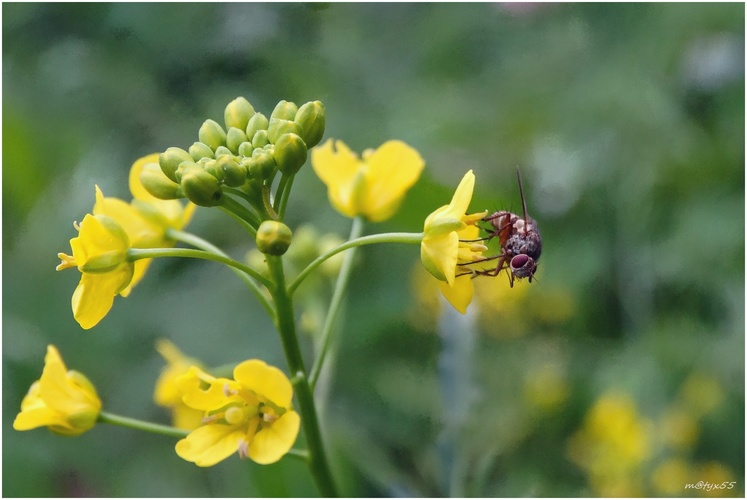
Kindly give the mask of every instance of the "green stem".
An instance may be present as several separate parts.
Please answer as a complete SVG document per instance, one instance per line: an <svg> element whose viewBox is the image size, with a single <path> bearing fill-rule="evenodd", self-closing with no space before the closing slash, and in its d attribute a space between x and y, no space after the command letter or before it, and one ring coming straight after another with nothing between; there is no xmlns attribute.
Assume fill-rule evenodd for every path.
<svg viewBox="0 0 747 500"><path fill-rule="evenodd" d="M224 196L223 198L222 207L244 220L253 227L258 227L261 221L259 216L230 196Z"/></svg>
<svg viewBox="0 0 747 500"><path fill-rule="evenodd" d="M275 303L277 312L276 325L280 335L290 373L294 381L295 390L298 400L300 415L309 450L309 466L320 494L324 497L333 497L337 496L336 490L323 446L314 400L308 381L296 335L295 326L294 310L291 296L286 289L283 265L281 257L267 255L267 262L276 285L270 289Z"/></svg>
<svg viewBox="0 0 747 500"><path fill-rule="evenodd" d="M312 368L309 377L309 381L312 391L315 387L331 343L334 322L341 305L345 290L350 276L357 247L353 247L350 251L345 254L335 286L335 287L322 330L320 347L318 355ZM349 238L351 241L357 239L361 235L364 224L363 219L359 216L354 219Z"/></svg>
<svg viewBox="0 0 747 500"><path fill-rule="evenodd" d="M248 222L244 219L224 206L220 206L219 208L235 220L250 234L254 237L256 237L257 228L253 226Z"/></svg>
<svg viewBox="0 0 747 500"><path fill-rule="evenodd" d="M222 256L229 257L217 247L205 240L195 235L190 233L169 228L166 233L167 237ZM275 312L273 306L258 284L246 273L232 267L231 269L255 296L273 320L275 319Z"/></svg>
<svg viewBox="0 0 747 500"><path fill-rule="evenodd" d="M239 270L249 275L268 288L272 286L272 282L260 273L254 269L223 255L201 250L178 248L135 249L134 247L127 250L128 259L132 261L147 258L173 257L194 258L218 262Z"/></svg>
<svg viewBox="0 0 747 500"><path fill-rule="evenodd" d="M270 218L274 220L278 220L279 218L278 214L275 211L270 201L270 188L266 183L262 188L262 200L263 206Z"/></svg>
<svg viewBox="0 0 747 500"><path fill-rule="evenodd" d="M129 428L163 435L171 437L182 438L186 437L190 431L144 421L127 417L117 415L106 412L101 412L98 418L98 422L111 424Z"/></svg>
<svg viewBox="0 0 747 500"><path fill-rule="evenodd" d="M422 241L425 233L383 233L363 237L348 241L333 249L323 254L313 261L302 271L298 275L288 288L288 293L293 294L300 284L309 274L326 260L340 252L348 249L371 244L390 243L395 243L418 244Z"/></svg>
<svg viewBox="0 0 747 500"><path fill-rule="evenodd" d="M282 221L284 216L288 202L290 193L295 177L295 175L290 175L292 176L287 177L287 181L284 187L283 196L279 203L278 214Z"/></svg>

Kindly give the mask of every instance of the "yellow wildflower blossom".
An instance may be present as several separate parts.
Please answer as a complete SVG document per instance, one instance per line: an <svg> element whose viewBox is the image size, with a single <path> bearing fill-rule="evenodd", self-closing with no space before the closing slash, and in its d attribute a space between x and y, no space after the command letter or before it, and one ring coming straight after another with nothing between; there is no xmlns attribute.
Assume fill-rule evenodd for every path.
<svg viewBox="0 0 747 500"><path fill-rule="evenodd" d="M197 428L201 423L203 412L187 406L182 399L183 393L177 383L178 377L186 374L191 366L199 365L197 360L187 357L172 343L167 340L159 340L156 345L156 349L167 362L167 366L162 371L156 383L154 394L154 400L157 405L171 409L174 426L181 429L192 430Z"/></svg>
<svg viewBox="0 0 747 500"><path fill-rule="evenodd" d="M70 239L73 256L62 253L57 254L62 262L56 267L58 271L76 266L83 275L72 297L72 307L75 318L82 328L89 329L96 325L111 309L115 296L124 290L129 284L133 276L134 264L127 260L126 252L130 245L126 233L116 221L107 216L87 214L80 225L75 225L79 232L78 237Z"/></svg>
<svg viewBox="0 0 747 500"><path fill-rule="evenodd" d="M100 412L102 405L94 387L86 377L75 371L68 371L57 349L49 344L45 360L45 365L40 379L33 383L21 404L21 412L17 415L13 424L14 430L23 431L45 426L55 433L71 436L80 435L94 426Z"/></svg>
<svg viewBox="0 0 747 500"><path fill-rule="evenodd" d="M314 148L311 153L312 168L328 188L328 196L333 207L344 215L351 218L361 215L373 222L383 221L393 216L400 205L405 194L418 179L424 166L424 161L417 151L401 141L387 141L375 150L365 150L361 159L341 141L328 140L324 145Z"/></svg>
<svg viewBox="0 0 747 500"><path fill-rule="evenodd" d="M182 401L189 406L204 412L203 424L177 443L176 452L180 457L202 467L212 466L238 451L240 458L248 457L259 464L270 464L278 461L289 451L296 439L300 428L300 417L291 407L293 391L290 381L279 369L268 365L260 360L253 359L240 363L234 370L234 380L213 377L192 366L188 374L181 377L179 382L185 393Z"/></svg>

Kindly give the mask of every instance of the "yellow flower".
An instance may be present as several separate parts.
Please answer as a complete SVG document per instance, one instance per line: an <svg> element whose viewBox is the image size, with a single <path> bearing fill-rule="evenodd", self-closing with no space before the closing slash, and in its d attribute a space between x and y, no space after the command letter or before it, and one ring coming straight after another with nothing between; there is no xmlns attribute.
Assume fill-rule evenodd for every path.
<svg viewBox="0 0 747 500"><path fill-rule="evenodd" d="M176 242L166 236L166 231L170 228L180 230L188 224L194 212L196 206L190 202L185 208L179 200L160 200L147 192L140 181L140 174L146 164L158 162L158 154L153 154L136 160L130 171L129 186L134 198L130 204L116 198L104 196L100 189L96 186L96 203L92 213L106 215L114 219L122 226L129 238L132 248L172 248ZM140 259L135 262L134 274L129 286L120 293L124 297L128 296L132 289L142 278L152 259Z"/></svg>
<svg viewBox="0 0 747 500"><path fill-rule="evenodd" d="M405 194L418 179L424 166L424 161L417 151L401 141L387 141L377 149L363 151L362 160L341 141L328 140L325 144L312 149L311 160L313 169L328 188L328 196L333 207L344 215L352 218L361 215L373 222L383 221L393 216L400 205Z"/></svg>
<svg viewBox="0 0 747 500"><path fill-rule="evenodd" d="M156 383L154 394L154 400L156 404L171 409L174 426L181 429L192 430L197 428L201 423L203 412L187 406L182 399L183 393L177 383L177 378L186 374L191 366L200 364L195 360L187 357L172 343L167 340L159 340L155 346L158 351L167 362L167 366L162 371Z"/></svg>
<svg viewBox="0 0 747 500"><path fill-rule="evenodd" d="M241 363L234 370L234 380L213 377L194 367L185 375L180 378L179 383L185 393L182 401L189 406L204 412L203 425L176 444L176 453L182 458L202 467L212 466L238 451L241 458L248 457L259 464L268 464L276 462L289 451L296 439L300 426L300 417L291 407L293 392L291 383L281 371L259 360L253 359Z"/></svg>
<svg viewBox="0 0 747 500"><path fill-rule="evenodd" d="M62 262L56 267L58 271L76 266L83 275L72 297L72 307L75 319L83 329L89 329L96 325L111 309L115 296L127 287L133 276L134 264L128 261L126 253L129 246L129 240L125 232L119 224L111 218L103 215L95 215L87 214L80 225L75 225L79 232L78 237L70 239L73 256L62 253L57 254Z"/></svg>
<svg viewBox="0 0 747 500"><path fill-rule="evenodd" d="M459 311L464 314L473 297L474 289L471 279L472 271L467 267L457 275L458 266L469 264L479 260L487 249L482 243L471 241L479 237L479 229L474 224L488 213L486 212L467 215L466 212L471 201L475 180L474 173L470 170L462 179L449 205L442 206L430 214L426 219L424 225L424 237L421 244L421 260L425 268L436 278L441 281L440 288L447 300Z"/></svg>
<svg viewBox="0 0 747 500"><path fill-rule="evenodd" d="M68 371L57 349L49 344L41 378L33 383L21 404L21 412L17 415L13 424L14 430L23 431L45 426L55 433L72 436L79 435L93 427L101 410L101 402L94 387L86 377L75 371Z"/></svg>

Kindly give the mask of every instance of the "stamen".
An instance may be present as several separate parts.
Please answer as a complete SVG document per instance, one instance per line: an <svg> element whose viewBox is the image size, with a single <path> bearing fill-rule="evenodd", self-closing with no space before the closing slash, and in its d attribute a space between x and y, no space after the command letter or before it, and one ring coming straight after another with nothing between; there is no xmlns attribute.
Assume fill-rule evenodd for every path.
<svg viewBox="0 0 747 500"><path fill-rule="evenodd" d="M76 262L73 256L68 255L63 253L58 253L58 258L60 258L61 262L56 268L57 271L59 271L77 266Z"/></svg>
<svg viewBox="0 0 747 500"><path fill-rule="evenodd" d="M246 439L242 438L240 438L238 442L237 450L238 450L239 456L242 460L248 457L248 451L249 443Z"/></svg>
<svg viewBox="0 0 747 500"><path fill-rule="evenodd" d="M223 387L223 392L224 396L229 397L238 394L238 390L233 389L232 390L227 382Z"/></svg>
<svg viewBox="0 0 747 500"><path fill-rule="evenodd" d="M81 229L79 223L76 221L74 221L73 224L74 228L78 231L82 230Z"/></svg>
<svg viewBox="0 0 747 500"><path fill-rule="evenodd" d="M217 415L206 416L201 419L201 424L209 424L218 420L219 418L219 414L215 414Z"/></svg>

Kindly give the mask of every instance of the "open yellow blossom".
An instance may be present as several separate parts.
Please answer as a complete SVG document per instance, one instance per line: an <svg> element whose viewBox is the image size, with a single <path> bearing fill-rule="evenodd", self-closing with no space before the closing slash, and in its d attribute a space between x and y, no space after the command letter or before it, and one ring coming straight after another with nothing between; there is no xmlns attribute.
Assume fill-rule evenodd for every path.
<svg viewBox="0 0 747 500"><path fill-rule="evenodd" d="M79 435L93 427L98 417L102 405L94 387L86 377L75 371L68 371L57 349L49 344L45 360L45 365L40 379L33 383L21 404L21 412L16 416L13 426L15 430L23 431L45 426L55 433L71 436Z"/></svg>
<svg viewBox="0 0 747 500"><path fill-rule="evenodd" d="M160 200L147 192L140 181L140 174L146 164L158 162L158 154L152 154L137 160L130 169L129 186L134 198L131 203L112 197L105 197L100 189L96 186L96 203L92 213L106 215L114 219L122 226L129 238L132 248L171 248L177 242L167 237L166 232L169 228L180 230L188 224L196 207L193 203L188 203L186 207L179 200ZM128 287L121 292L122 296L127 297L132 289L142 278L152 259L140 259L135 262L134 275Z"/></svg>
<svg viewBox="0 0 747 500"><path fill-rule="evenodd" d="M488 213L486 212L467 215L466 212L470 204L475 182L474 173L470 170L462 179L449 205L442 206L430 214L426 219L424 225L424 237L421 244L421 260L425 268L436 278L441 281L440 288L446 299L459 311L464 314L473 297L474 289L471 280L471 270L466 267L459 269L459 267L480 260L487 249L481 242L475 241L479 235L479 228L474 224Z"/></svg>
<svg viewBox="0 0 747 500"><path fill-rule="evenodd" d="M417 151L401 141L394 140L388 141L375 150L365 150L361 159L341 141L328 140L324 145L314 148L311 153L312 168L328 188L329 199L334 208L344 215L352 218L361 215L373 222L383 221L393 216L399 207L405 194L418 179L424 166L424 161Z"/></svg>
<svg viewBox="0 0 747 500"><path fill-rule="evenodd" d="M196 429L176 444L176 453L182 458L202 467L213 466L237 451L242 459L248 457L259 464L270 464L278 461L289 451L296 439L300 428L300 417L291 407L293 392L289 379L277 368L268 365L260 360L253 359L242 362L234 370L234 380L213 377L194 367L178 381L185 393L182 401L189 406L204 412L203 425Z"/></svg>
<svg viewBox="0 0 747 500"><path fill-rule="evenodd" d="M182 399L183 393L176 381L178 377L186 374L191 366L201 366L197 360L187 357L170 341L162 339L157 342L156 349L167 362L167 366L162 371L156 383L154 394L154 400L156 404L171 409L174 426L181 429L192 430L200 426L204 412L187 406Z"/></svg>
<svg viewBox="0 0 747 500"><path fill-rule="evenodd" d="M120 225L113 219L104 215L95 215L87 214L76 228L79 232L78 236L70 240L73 256L59 252L58 256L62 261L55 269L60 270L75 267L83 274L72 298L72 307L75 318L82 328L89 329L96 325L111 309L115 296L123 291L129 284L133 276L134 264L127 260L126 252L130 246L129 239Z"/></svg>

